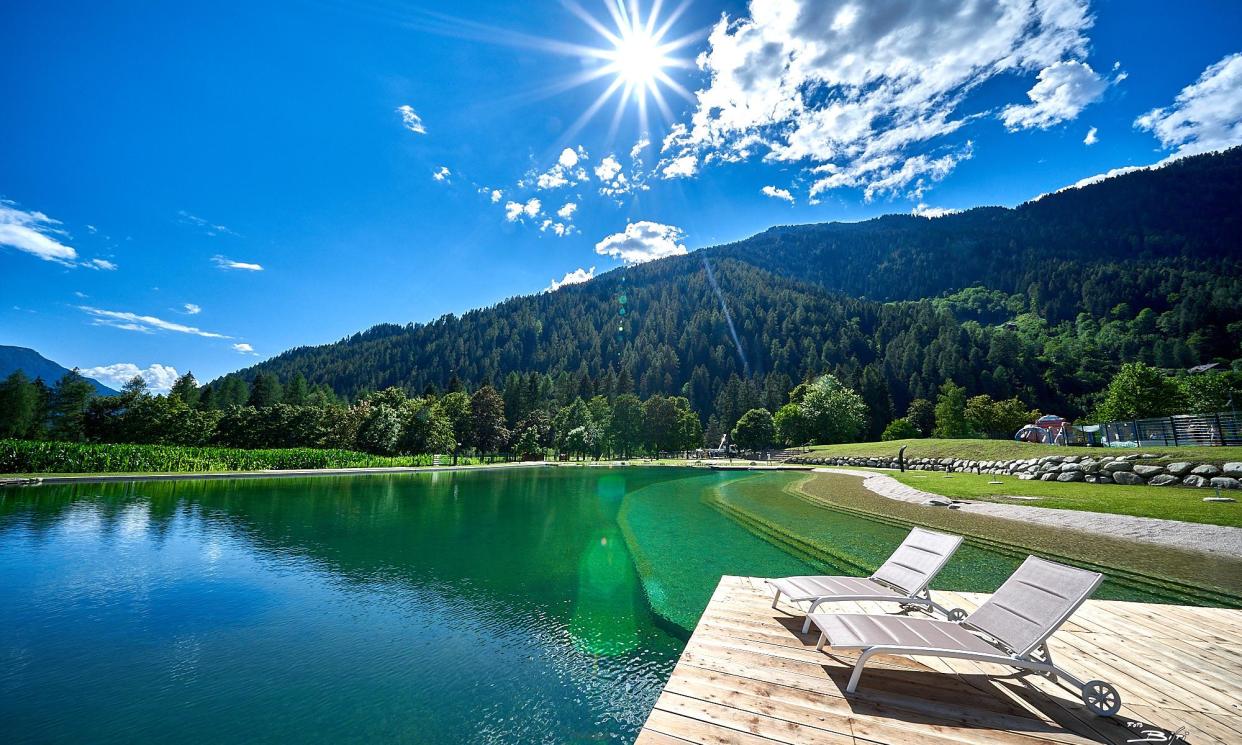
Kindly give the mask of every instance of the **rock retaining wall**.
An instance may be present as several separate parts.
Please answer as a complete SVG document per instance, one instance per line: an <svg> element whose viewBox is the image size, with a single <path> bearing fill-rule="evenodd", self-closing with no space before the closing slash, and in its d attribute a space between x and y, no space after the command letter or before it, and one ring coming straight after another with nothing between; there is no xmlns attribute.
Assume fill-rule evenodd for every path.
<svg viewBox="0 0 1242 745"><path fill-rule="evenodd" d="M1232 490L1242 488L1242 462L1227 463L1222 466L1189 462L1147 463L1158 456L1138 453L1117 456L1107 455L1098 458L1092 455L1052 455L1020 460L975 460L955 458L906 458L906 469L1004 475L1015 476L1022 480L1035 480L1133 485L1206 487ZM875 457L845 456L828 457L798 456L785 462L812 465L899 468L898 459L894 456Z"/></svg>

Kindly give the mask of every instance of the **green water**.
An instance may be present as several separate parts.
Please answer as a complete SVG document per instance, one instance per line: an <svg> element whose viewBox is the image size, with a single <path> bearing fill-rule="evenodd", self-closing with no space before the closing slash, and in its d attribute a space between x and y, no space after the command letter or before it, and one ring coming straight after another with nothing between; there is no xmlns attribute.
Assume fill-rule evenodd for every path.
<svg viewBox="0 0 1242 745"><path fill-rule="evenodd" d="M663 468L549 468L408 475L160 482L9 489L0 498L0 742L543 742L630 741L641 726L721 574L774 576L823 571L858 573L873 568L904 537L905 529L812 505L783 492L794 476ZM948 570L958 589L992 590L1018 560L971 547ZM749 515L760 510L835 541L841 551L812 555L768 537Z"/></svg>

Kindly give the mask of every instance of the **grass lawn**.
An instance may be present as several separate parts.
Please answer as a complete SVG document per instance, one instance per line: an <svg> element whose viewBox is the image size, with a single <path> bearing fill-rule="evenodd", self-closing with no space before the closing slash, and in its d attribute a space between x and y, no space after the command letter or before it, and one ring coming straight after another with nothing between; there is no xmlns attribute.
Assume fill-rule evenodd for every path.
<svg viewBox="0 0 1242 745"><path fill-rule="evenodd" d="M1202 501L1204 497L1214 495L1213 489L1139 486L1105 485L1020 480L1015 477L956 473L949 478L943 472L918 472L896 473L888 470L882 472L918 489L952 498L1062 509L1069 509L1167 519L1235 527L1242 527L1242 502L1228 503L1211 503ZM1039 497L1035 500L1004 498L1006 496ZM1001 481L1000 485L991 485L989 481Z"/></svg>
<svg viewBox="0 0 1242 745"><path fill-rule="evenodd" d="M1015 442L1011 440L965 439L927 439L812 446L809 457L852 456L895 456L902 446L906 446L906 457L961 458L979 460L1013 460L1054 454L1090 455L1097 458L1107 455L1119 456L1128 454L1145 453L1160 456L1158 462L1187 461L1218 464L1242 461L1242 446L1208 447L1172 447L1156 446L1134 449L1069 447Z"/></svg>

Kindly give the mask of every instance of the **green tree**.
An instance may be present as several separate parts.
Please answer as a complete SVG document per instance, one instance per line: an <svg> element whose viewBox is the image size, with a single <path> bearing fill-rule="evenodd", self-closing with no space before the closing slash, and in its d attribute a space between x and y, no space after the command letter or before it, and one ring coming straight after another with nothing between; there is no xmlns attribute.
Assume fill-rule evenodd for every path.
<svg viewBox="0 0 1242 745"><path fill-rule="evenodd" d="M508 443L509 433L506 423L503 397L491 386L486 385L479 388L470 398L472 444L481 452L489 453L504 449Z"/></svg>
<svg viewBox="0 0 1242 745"><path fill-rule="evenodd" d="M200 411L209 411L218 410L216 389L209 385L204 385L199 391L198 400L196 406Z"/></svg>
<svg viewBox="0 0 1242 745"><path fill-rule="evenodd" d="M543 457L547 448L553 444L553 429L552 422L546 411L539 409L529 410L526 415L517 425L514 432L514 450L522 458Z"/></svg>
<svg viewBox="0 0 1242 745"><path fill-rule="evenodd" d="M1238 375L1231 372L1227 373L1207 372L1206 373L1181 375L1176 378L1184 413L1212 413L1228 410L1232 392L1242 387L1237 384Z"/></svg>
<svg viewBox="0 0 1242 745"><path fill-rule="evenodd" d="M1140 362L1125 363L1109 384L1102 401L1096 409L1095 418L1100 421L1115 421L1164 416L1176 413L1182 408L1182 392L1176 382L1157 369Z"/></svg>
<svg viewBox="0 0 1242 745"><path fill-rule="evenodd" d="M168 396L179 399L189 407L194 407L199 403L201 396L198 384L192 372L187 372L177 378L170 390Z"/></svg>
<svg viewBox="0 0 1242 745"><path fill-rule="evenodd" d="M448 422L452 430L456 445L453 450L454 456L461 448L470 446L472 426L471 401L469 395L460 390L455 390L441 397L436 404L440 411Z"/></svg>
<svg viewBox="0 0 1242 745"><path fill-rule="evenodd" d="M398 447L404 428L404 423L400 412L384 403L379 403L374 405L368 405L368 411L357 433L357 443L360 450L382 455L395 455L398 451Z"/></svg>
<svg viewBox="0 0 1242 745"><path fill-rule="evenodd" d="M965 416L966 400L965 389L949 380L941 386L935 407L935 427L932 433L934 437L943 438L968 438L973 434Z"/></svg>
<svg viewBox="0 0 1242 745"><path fill-rule="evenodd" d="M881 441L888 441L918 438L920 434L915 426L907 418L900 418L889 423L881 435Z"/></svg>
<svg viewBox="0 0 1242 745"><path fill-rule="evenodd" d="M826 374L817 379L807 387L799 406L813 440L823 444L850 442L856 440L865 426L867 414L866 406L859 394L843 385L834 375Z"/></svg>
<svg viewBox="0 0 1242 745"><path fill-rule="evenodd" d="M648 398L643 404L644 422L644 438L646 446L654 453L671 452L697 447L702 437L701 426L698 422L698 417L690 410L688 398L667 396L657 394Z"/></svg>
<svg viewBox="0 0 1242 745"><path fill-rule="evenodd" d="M88 405L94 394L94 387L74 368L59 379L51 392L49 404L50 424L50 435L52 439L66 441L82 441L85 436L85 418Z"/></svg>
<svg viewBox="0 0 1242 745"><path fill-rule="evenodd" d="M282 402L295 406L308 404L309 389L306 379L299 371L290 379L283 392Z"/></svg>
<svg viewBox="0 0 1242 745"><path fill-rule="evenodd" d="M19 369L10 375L0 384L0 438L26 438L31 437L35 429L38 406L38 394L36 388Z"/></svg>
<svg viewBox="0 0 1242 745"><path fill-rule="evenodd" d="M776 430L773 416L767 409L757 408L748 411L739 419L731 434L732 439L742 450L760 450L769 448L774 442L776 437Z"/></svg>
<svg viewBox="0 0 1242 745"><path fill-rule="evenodd" d="M609 425L609 437L617 454L622 458L629 458L641 447L643 435L644 418L642 401L635 395L630 393L623 393L614 398Z"/></svg>
<svg viewBox="0 0 1242 745"><path fill-rule="evenodd" d="M407 412L404 432L401 440L402 450L412 453L450 454L455 450L456 441L452 425L446 416L431 402L425 399L409 400L405 406Z"/></svg>
<svg viewBox="0 0 1242 745"><path fill-rule="evenodd" d="M222 409L232 406L245 406L250 398L250 388L246 381L235 375L230 375L224 379L221 384L218 397L218 406Z"/></svg>
<svg viewBox="0 0 1242 745"><path fill-rule="evenodd" d="M927 437L931 435L935 425L935 408L932 402L924 398L916 398L909 404L905 418L912 423L918 432L917 437Z"/></svg>
<svg viewBox="0 0 1242 745"><path fill-rule="evenodd" d="M801 407L796 403L787 403L780 408L773 417L777 440L782 444L788 446L801 446L811 441L812 437L808 423L802 413Z"/></svg>
<svg viewBox="0 0 1242 745"><path fill-rule="evenodd" d="M249 398L246 405L260 408L276 404L281 402L281 386L275 375L269 373L259 372L255 376L251 385Z"/></svg>

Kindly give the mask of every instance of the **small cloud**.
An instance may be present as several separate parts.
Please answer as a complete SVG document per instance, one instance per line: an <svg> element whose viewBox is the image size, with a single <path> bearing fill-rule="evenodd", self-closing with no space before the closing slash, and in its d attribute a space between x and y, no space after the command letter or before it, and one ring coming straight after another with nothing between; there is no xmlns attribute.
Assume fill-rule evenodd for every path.
<svg viewBox="0 0 1242 745"><path fill-rule="evenodd" d="M669 256L686 254L687 250L682 242L685 238L684 232L678 227L647 221L628 223L624 231L607 236L595 245L595 253L619 259L627 264L637 264Z"/></svg>
<svg viewBox="0 0 1242 745"><path fill-rule="evenodd" d="M525 203L511 201L505 204L506 218L509 222L515 222L524 217L528 217L533 218L538 216L542 209L542 204L540 199L533 197Z"/></svg>
<svg viewBox="0 0 1242 745"><path fill-rule="evenodd" d="M579 146L575 148L565 148L558 157L557 163L548 170L540 174L528 173L527 178L519 182L519 186L528 185L533 177L533 182L537 189L544 190L559 188L567 185L573 181L581 182L589 180L588 172L579 164L588 159L588 154L584 147Z"/></svg>
<svg viewBox="0 0 1242 745"><path fill-rule="evenodd" d="M502 190L498 189L493 189L490 194L490 201L494 204L499 202L503 198L503 194Z"/></svg>
<svg viewBox="0 0 1242 745"><path fill-rule="evenodd" d="M182 312L188 315L195 315L199 314L202 310L200 306L192 303L185 303L183 306L183 310Z"/></svg>
<svg viewBox="0 0 1242 745"><path fill-rule="evenodd" d="M439 182L448 182L452 174L450 170L445 166L440 166L433 174L433 179Z"/></svg>
<svg viewBox="0 0 1242 745"><path fill-rule="evenodd" d="M226 270L237 270L257 272L264 271L264 267L259 264L255 263L236 261L220 255L212 256L212 261L219 269Z"/></svg>
<svg viewBox="0 0 1242 745"><path fill-rule="evenodd" d="M635 142L630 151L630 156L631 160L638 160L643 150L644 150L651 145L651 140L645 135Z"/></svg>
<svg viewBox="0 0 1242 745"><path fill-rule="evenodd" d="M0 245L8 246L35 256L44 260L74 266L78 255L76 249L61 242L65 232L59 228L60 222L38 211L26 211L17 208L14 202L0 200Z"/></svg>
<svg viewBox="0 0 1242 745"><path fill-rule="evenodd" d="M597 178L602 181L612 181L622 169L622 165L614 156L610 154L600 161L599 165L594 168L594 172Z"/></svg>
<svg viewBox="0 0 1242 745"><path fill-rule="evenodd" d="M544 289L544 292L552 292L566 285L579 284L587 282L594 278L595 268L593 265L589 270L579 268L571 272L566 273L563 278L559 280L553 279L548 287Z"/></svg>
<svg viewBox="0 0 1242 745"><path fill-rule="evenodd" d="M86 228L90 234L95 234L98 232L96 226L87 223Z"/></svg>
<svg viewBox="0 0 1242 745"><path fill-rule="evenodd" d="M238 237L238 234L226 226L219 224L214 224L207 220L183 210L177 212L183 224L191 225L200 229L208 236L228 235Z"/></svg>
<svg viewBox="0 0 1242 745"><path fill-rule="evenodd" d="M1088 105L1098 100L1109 85L1088 64L1075 61L1061 61L1044 68L1038 75L1036 84L1026 93L1032 103L1025 105L1009 105L1001 111L1001 119L1010 131L1034 128L1045 129L1064 121L1074 119Z"/></svg>
<svg viewBox="0 0 1242 745"><path fill-rule="evenodd" d="M153 364L146 368L141 368L132 363L116 363L114 364L80 369L79 371L83 376L94 379L118 389L122 387L135 377L141 377L147 384L150 391L154 393L167 393L179 376L178 371L169 365Z"/></svg>
<svg viewBox="0 0 1242 745"><path fill-rule="evenodd" d="M158 330L175 332L209 338L229 339L226 335L203 330L198 328L164 320L157 317L128 312L107 310L86 306L79 306L79 309L91 316L95 325L105 325L126 330L148 333Z"/></svg>
<svg viewBox="0 0 1242 745"><path fill-rule="evenodd" d="M1088 146L1096 144L1098 142L1098 138L1097 134L1098 130L1096 127L1090 127L1083 140L1083 143Z"/></svg>
<svg viewBox="0 0 1242 745"><path fill-rule="evenodd" d="M396 112L400 113L403 127L412 132L418 134L426 135L426 129L420 117L409 104L397 107Z"/></svg>
<svg viewBox="0 0 1242 745"><path fill-rule="evenodd" d="M113 271L117 269L117 266L111 261L96 258L83 262L81 266L92 269L108 271Z"/></svg>
<svg viewBox="0 0 1242 745"><path fill-rule="evenodd" d="M558 158L558 164L565 168L571 168L577 165L579 160L579 156L577 152L571 148L565 148Z"/></svg>
<svg viewBox="0 0 1242 745"><path fill-rule="evenodd" d="M242 354L258 356L251 345L248 343L235 343L230 346L235 351Z"/></svg>
<svg viewBox="0 0 1242 745"><path fill-rule="evenodd" d="M85 299L89 297L88 295L80 291L76 291L75 290L74 295L80 299Z"/></svg>
<svg viewBox="0 0 1242 745"><path fill-rule="evenodd" d="M661 172L662 176L667 179L676 178L691 177L697 172L698 168L697 158L693 155L684 155L669 160L664 166Z"/></svg>
<svg viewBox="0 0 1242 745"><path fill-rule="evenodd" d="M958 212L959 210L949 208L933 207L921 202L912 209L911 214L915 216L919 216L933 219Z"/></svg>
<svg viewBox="0 0 1242 745"><path fill-rule="evenodd" d="M784 200L792 204L796 201L789 190L769 185L762 188L760 192L769 197Z"/></svg>
<svg viewBox="0 0 1242 745"><path fill-rule="evenodd" d="M568 202L559 209L557 211L557 215L564 220L570 220L577 209L577 203Z"/></svg>

